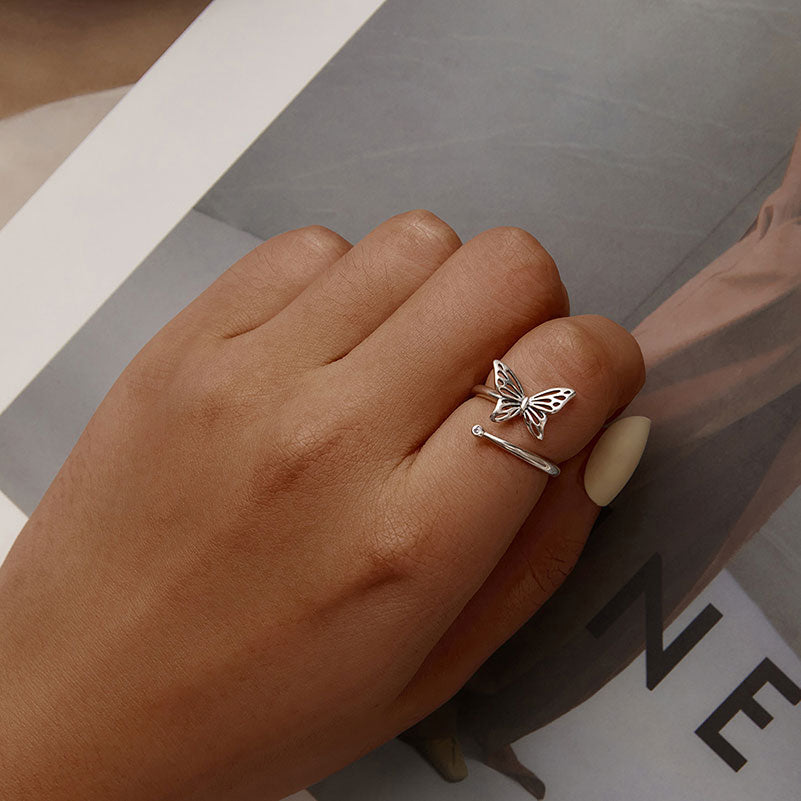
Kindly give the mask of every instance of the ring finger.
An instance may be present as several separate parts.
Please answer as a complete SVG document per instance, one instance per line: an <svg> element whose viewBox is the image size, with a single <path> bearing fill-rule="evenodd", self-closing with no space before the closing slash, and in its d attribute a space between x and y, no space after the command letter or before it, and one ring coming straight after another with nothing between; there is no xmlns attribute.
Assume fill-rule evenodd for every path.
<svg viewBox="0 0 801 801"><path fill-rule="evenodd" d="M428 564L430 569L412 573L421 578L436 576L437 585L450 588L438 606L446 619L455 615L485 580L533 509L548 480L548 475L471 433L472 426L478 423L493 433L559 464L580 451L595 435L611 415L634 398L645 377L640 349L631 335L612 321L595 315L549 320L522 337L502 359L514 370L528 395L549 387L571 387L577 394L559 414L548 422L543 441L532 438L518 416L503 424L488 421L493 404L478 396L463 402L415 454L399 468L401 508L419 510L400 551L415 565ZM421 598L430 593L437 590L429 586L421 590ZM427 518L436 509L436 526Z"/></svg>

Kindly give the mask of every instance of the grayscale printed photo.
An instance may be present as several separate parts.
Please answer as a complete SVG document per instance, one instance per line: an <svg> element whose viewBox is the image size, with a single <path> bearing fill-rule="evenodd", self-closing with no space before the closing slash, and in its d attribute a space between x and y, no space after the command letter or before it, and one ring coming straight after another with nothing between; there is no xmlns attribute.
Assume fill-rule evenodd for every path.
<svg viewBox="0 0 801 801"><path fill-rule="evenodd" d="M517 225L533 233L553 257L570 292L572 314L605 314L633 333L646 359L647 384L625 413L651 418L651 435L642 462L627 488L600 514L575 569L542 608L480 667L456 695L398 738L308 789L318 801L398 801L646 798L679 799L749 799L753 792L781 801L797 797L801 666L801 109L801 7L776 0L665 0L438 2L387 1L257 139L0 416L0 490L30 515L117 375L156 331L236 260L275 234L312 223L325 225L354 243L398 210L423 207L448 220L464 242L492 225ZM749 672L717 673L747 633L770 664L754 675L782 690L758 696L776 719L763 733L728 700ZM640 752L662 761L656 786L635 765ZM675 765L663 752L675 743L686 762ZM618 750L603 752L604 727Z"/></svg>

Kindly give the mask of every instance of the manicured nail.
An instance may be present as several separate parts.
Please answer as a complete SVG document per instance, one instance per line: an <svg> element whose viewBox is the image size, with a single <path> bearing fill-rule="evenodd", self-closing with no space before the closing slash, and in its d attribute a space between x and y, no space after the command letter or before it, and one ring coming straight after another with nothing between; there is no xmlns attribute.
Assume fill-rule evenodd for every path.
<svg viewBox="0 0 801 801"><path fill-rule="evenodd" d="M641 416L630 416L616 421L606 429L592 450L585 469L584 484L586 493L597 506L606 506L615 498L628 482L640 461L649 435L651 419Z"/></svg>

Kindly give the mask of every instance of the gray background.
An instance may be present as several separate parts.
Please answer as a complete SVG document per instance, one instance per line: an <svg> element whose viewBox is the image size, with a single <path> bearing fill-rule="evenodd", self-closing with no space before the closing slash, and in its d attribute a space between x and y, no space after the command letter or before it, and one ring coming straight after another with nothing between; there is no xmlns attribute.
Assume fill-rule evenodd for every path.
<svg viewBox="0 0 801 801"><path fill-rule="evenodd" d="M676 270L743 198L788 154L801 118L801 98L797 79L801 72L801 12L774 0L751 3L636 0L480 1L427 3L389 0L198 205L203 212L264 238L309 219L333 227L349 238L358 238L383 218L408 207L427 206L451 223L464 238L500 222L530 229L555 255L578 311L593 310L631 323L696 270Z"/></svg>

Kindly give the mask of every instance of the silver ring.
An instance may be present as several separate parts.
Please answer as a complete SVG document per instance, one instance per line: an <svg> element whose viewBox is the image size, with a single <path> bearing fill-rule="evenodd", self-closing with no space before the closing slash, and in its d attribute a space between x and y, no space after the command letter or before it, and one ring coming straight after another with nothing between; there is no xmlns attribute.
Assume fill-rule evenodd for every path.
<svg viewBox="0 0 801 801"><path fill-rule="evenodd" d="M497 445L501 448L527 463L545 472L550 476L555 477L560 474L560 468L542 457L528 451L505 440L486 432L480 425L474 425L471 430L476 437L485 438Z"/></svg>
<svg viewBox="0 0 801 801"><path fill-rule="evenodd" d="M574 389L563 387L554 387L527 397L521 383L511 369L499 360L494 360L493 364L496 389L492 389L483 384L474 386L471 392L475 395L496 401L495 410L489 415L492 422L502 422L520 415L531 435L542 441L547 417L559 411L577 394Z"/></svg>

